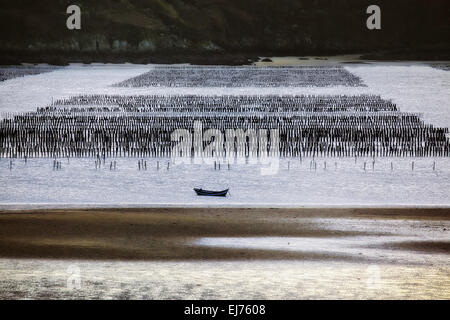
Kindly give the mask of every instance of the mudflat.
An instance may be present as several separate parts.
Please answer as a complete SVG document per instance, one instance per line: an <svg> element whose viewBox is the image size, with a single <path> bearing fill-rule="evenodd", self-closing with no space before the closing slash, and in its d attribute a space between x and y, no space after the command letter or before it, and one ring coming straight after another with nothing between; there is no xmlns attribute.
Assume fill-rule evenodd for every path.
<svg viewBox="0 0 450 320"><path fill-rule="evenodd" d="M0 211L0 258L42 258L116 260L250 260L258 259L271 260L293 259L298 260L319 260L362 261L365 257L320 250L285 250L281 248L212 246L198 245L197 240L204 238L255 238L274 237L324 239L346 239L354 237L391 238L397 236L391 231L363 227L370 221L390 221L401 224L401 221L419 221L421 227L426 229L428 221L439 235L435 242L429 239L383 244L382 240L377 246L393 250L400 250L412 252L450 254L450 241L441 241L449 231L447 225L450 220L450 209L391 208L247 208L151 208L147 209L113 209ZM355 226L347 229L330 228L330 220L332 225L341 221L350 221ZM436 223L442 222L442 227L436 227ZM320 222L324 220L328 222L326 226ZM368 249L374 245L367 244ZM365 245L363 240L361 246Z"/></svg>

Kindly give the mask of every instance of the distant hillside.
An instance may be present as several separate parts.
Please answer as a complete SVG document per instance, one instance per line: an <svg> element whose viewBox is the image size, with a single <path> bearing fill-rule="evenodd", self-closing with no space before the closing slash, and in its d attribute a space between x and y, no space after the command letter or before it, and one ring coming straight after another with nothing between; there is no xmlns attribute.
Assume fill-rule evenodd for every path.
<svg viewBox="0 0 450 320"><path fill-rule="evenodd" d="M379 0L375 1L357 0L88 0L14 0L4 0L0 13L0 58L1 62L26 57L37 60L52 56L67 59L97 59L119 57L133 60L156 56L161 57L195 55L208 53L217 55L238 54L250 55L263 54L293 54L297 55L392 51L405 53L412 52L449 52L450 27L448 21L450 14L449 0ZM382 30L370 31L365 26L367 5L377 3L382 8ZM66 7L71 4L78 4L82 10L82 30L72 32L66 28Z"/></svg>

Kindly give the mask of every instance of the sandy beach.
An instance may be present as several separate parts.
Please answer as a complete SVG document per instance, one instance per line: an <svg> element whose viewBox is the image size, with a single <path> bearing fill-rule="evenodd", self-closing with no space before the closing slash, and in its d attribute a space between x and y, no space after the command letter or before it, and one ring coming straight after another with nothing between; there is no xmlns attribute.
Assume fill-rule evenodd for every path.
<svg viewBox="0 0 450 320"><path fill-rule="evenodd" d="M367 231L357 227L352 230L328 230L309 218L326 218L338 220L348 218L355 220L362 219L441 221L449 222L450 218L450 209L291 209L187 208L176 208L158 209L116 209L66 210L39 210L10 212L6 211L0 212L0 257L114 259L170 260L215 259L223 260L244 259L319 259L356 260L351 256L341 256L332 254L287 252L283 250L264 250L213 248L193 245L192 241L204 237L304 237L317 238L369 236L388 237L384 231ZM431 243L425 240L412 243L403 243L396 245L400 249L413 251L420 250L431 251L440 250L450 254L450 242ZM444 227L441 232L447 233Z"/></svg>
<svg viewBox="0 0 450 320"><path fill-rule="evenodd" d="M0 298L22 298L179 299L229 299L244 298L279 299L355 298L450 299L449 239L450 209L375 209L301 208L297 209L263 208L154 208L150 209L109 209L4 211L0 212ZM68 273L74 265L81 270L83 285L80 290L67 290ZM380 283L371 287L373 272Z"/></svg>

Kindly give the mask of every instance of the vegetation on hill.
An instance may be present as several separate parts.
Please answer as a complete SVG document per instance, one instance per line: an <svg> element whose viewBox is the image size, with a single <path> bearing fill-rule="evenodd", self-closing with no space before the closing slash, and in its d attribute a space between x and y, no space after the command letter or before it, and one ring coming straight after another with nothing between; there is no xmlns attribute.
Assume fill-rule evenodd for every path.
<svg viewBox="0 0 450 320"><path fill-rule="evenodd" d="M362 0L94 0L17 0L3 2L0 14L0 61L19 59L38 60L42 59L103 60L125 59L136 61L158 58L178 62L189 57L203 56L239 59L243 61L252 56L273 54L286 55L391 52L404 54L409 52L438 54L449 53L450 28L448 21L450 6L448 0L425 1L421 0L376 0L382 11L382 30L370 30L366 29L366 8L374 1ZM67 7L71 4L79 5L82 12L82 30L70 30L66 29Z"/></svg>

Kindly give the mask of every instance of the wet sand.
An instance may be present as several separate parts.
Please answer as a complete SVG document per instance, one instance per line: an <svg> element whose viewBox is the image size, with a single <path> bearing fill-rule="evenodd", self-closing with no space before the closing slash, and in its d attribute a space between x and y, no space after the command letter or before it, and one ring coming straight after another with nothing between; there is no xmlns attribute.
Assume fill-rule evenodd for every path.
<svg viewBox="0 0 450 320"><path fill-rule="evenodd" d="M383 231L347 230L333 230L325 229L312 219L373 219L440 221L450 221L450 209L444 209L321 209L209 208L173 208L155 209L111 209L63 210L0 211L0 257L45 258L119 259L146 260L201 260L258 259L346 259L355 260L354 256L342 256L330 254L289 252L285 251L223 248L214 248L192 245L193 240L205 237L308 237L313 238L371 236L377 236L381 238L386 235ZM417 241L396 244L396 247L408 250L434 251L436 248L450 254L449 242L435 244Z"/></svg>
<svg viewBox="0 0 450 320"><path fill-rule="evenodd" d="M144 298L159 299L260 298L264 299L281 298L424 298L450 299L450 209L422 209L400 208L396 209L280 208L155 208L151 209L112 209L0 211L0 298ZM68 290L66 286L66 270L74 263L81 266L84 285L80 292ZM370 276L373 267L381 282L373 287ZM196 291L197 286L208 289Z"/></svg>

